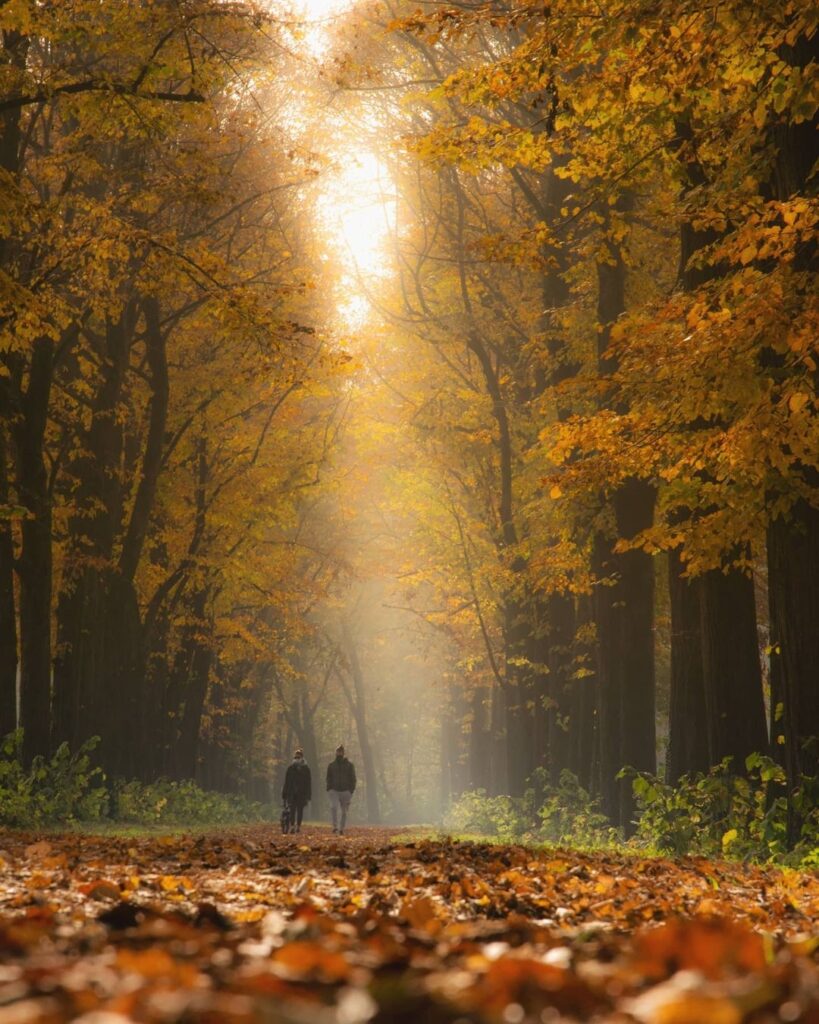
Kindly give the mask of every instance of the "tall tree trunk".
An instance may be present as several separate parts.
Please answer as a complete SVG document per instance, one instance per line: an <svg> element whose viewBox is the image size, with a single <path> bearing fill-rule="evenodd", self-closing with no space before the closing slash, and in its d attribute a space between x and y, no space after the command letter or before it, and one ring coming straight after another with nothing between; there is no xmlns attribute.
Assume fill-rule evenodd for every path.
<svg viewBox="0 0 819 1024"><path fill-rule="evenodd" d="M717 764L727 757L732 757L734 770L744 773L746 756L754 751L761 752L767 749L767 734L756 626L753 580L738 570L710 570L696 581L700 591L700 605L703 670L709 756L710 764Z"/></svg>
<svg viewBox="0 0 819 1024"><path fill-rule="evenodd" d="M654 773L656 766L654 638L654 565L650 555L638 550L615 552L616 539L631 540L653 522L655 495L654 487L633 477L620 484L611 497L614 536L598 535L595 541L594 566L596 575L607 584L597 586L595 594L595 617L597 622L601 789L603 806L612 821L631 831L634 808L631 784L626 780L616 780L617 772L626 765ZM616 366L608 349L612 325L625 310L625 265L620 251L610 246L610 261L598 263L598 360L601 372L610 373Z"/></svg>
<svg viewBox="0 0 819 1024"><path fill-rule="evenodd" d="M544 722L546 734L535 742L546 749L546 762L551 783L557 785L562 769L569 768L583 727L579 717L582 705L574 699L578 681L575 676L575 639L578 626L574 595L564 591L533 598L534 610L543 614L532 614L532 628L542 635L542 657L546 670L545 686L547 711ZM572 292L566 276L570 268L570 260L557 227L557 235L540 250L547 269L541 279L542 314L540 319L549 361L536 389L539 394L547 386L555 390L555 412L559 422L565 421L573 411L560 394L560 386L577 375L580 365L572 355L561 315L572 300ZM539 197L529 196L530 204L534 201L536 214L553 229L562 222L561 212L573 187L570 177L556 172L569 165L570 153L557 154L554 165L541 176Z"/></svg>
<svg viewBox="0 0 819 1024"><path fill-rule="evenodd" d="M184 694L179 733L174 758L176 779L193 779L197 772L201 722L207 694L213 655L212 647L209 641L213 626L212 620L207 611L209 596L209 587L198 587L191 598L186 642L188 649L187 663L189 667L184 683Z"/></svg>
<svg viewBox="0 0 819 1024"><path fill-rule="evenodd" d="M773 656L779 663L783 720L771 733L783 732L785 739L785 764L790 790L798 788L804 776L819 776L819 636L819 511L800 498L787 518L780 516L770 524L767 535L771 614L771 642L775 648Z"/></svg>
<svg viewBox="0 0 819 1024"><path fill-rule="evenodd" d="M516 598L508 594L504 611L504 629L506 665L502 688L504 723L507 792L513 796L522 796L533 765L532 732L531 728L533 717L528 709L531 696L531 676L526 658L530 627L524 608Z"/></svg>
<svg viewBox="0 0 819 1024"><path fill-rule="evenodd" d="M130 716L135 702L132 690L140 674L139 619L135 597L113 564L114 544L122 522L122 484L120 474L123 434L118 413L137 315L135 302L128 303L117 320L106 323L106 359L90 425L72 469L76 482L76 510L70 521L70 540L62 589L57 609L58 656L55 661L55 736L76 747L91 735L100 736L99 758L109 774L117 775L132 762ZM118 714L111 699L112 686L117 691L117 706L127 708L127 716Z"/></svg>
<svg viewBox="0 0 819 1024"><path fill-rule="evenodd" d="M366 705L366 695L363 676L355 644L346 622L344 628L345 646L352 682L352 692L340 672L338 674L343 686L344 692L354 719L362 757L367 800L368 822L377 825L381 819L375 763L367 724Z"/></svg>
<svg viewBox="0 0 819 1024"><path fill-rule="evenodd" d="M804 776L819 776L819 576L819 506L800 495L787 515L780 515L770 523L767 533L771 631L784 716L778 728L772 727L773 737L784 728L786 769L790 794L800 786ZM784 202L796 195L817 196L817 184L814 168L819 155L818 116L794 125L785 115L771 126L769 134L776 151L772 188L773 198ZM791 67L805 68L819 60L819 33L810 38L800 37L793 46L783 46L781 56ZM794 272L805 275L805 300L809 302L819 266L819 250L815 241L802 246L794 261ZM796 466L793 471L805 488L818 489L819 473L815 466ZM799 840L801 816L790 802L789 839L792 845ZM813 383L815 389L819 375L814 370Z"/></svg>
<svg viewBox="0 0 819 1024"><path fill-rule="evenodd" d="M17 717L17 670L18 664L16 611L14 587L14 546L10 519L11 497L9 482L6 436L4 428L0 423L0 738L16 729Z"/></svg>
<svg viewBox="0 0 819 1024"><path fill-rule="evenodd" d="M146 639L143 629L134 580L142 553L161 469L169 400L169 385L165 335L161 328L159 303L154 297L147 297L141 301L144 316L146 358L151 377L151 393L148 428L137 487L121 546L118 569L112 572L105 618L101 626L106 651L122 653L105 672L122 679L121 698L116 704L119 714L112 724L113 734L116 738L116 773L133 777L140 772L151 734L144 729L144 708L149 702Z"/></svg>
<svg viewBox="0 0 819 1024"><path fill-rule="evenodd" d="M527 706L532 692L531 674L526 670L526 651L531 624L526 619L527 600L524 562L517 550L519 538L515 520L513 491L514 469L514 450L509 416L496 361L480 330L479 319L474 312L466 270L466 200L456 172L452 172L452 180L458 213L457 240L459 251L458 269L462 304L470 325L466 335L467 346L477 359L486 391L492 402L492 414L497 427L497 448L499 481L498 510L499 518L497 544L500 558L511 572L513 580L503 598L504 664L503 681L500 694L502 727L498 735L503 735L505 792L518 796L523 794L527 780L533 769L532 715Z"/></svg>
<svg viewBox="0 0 819 1024"><path fill-rule="evenodd" d="M302 727L299 734L299 740L303 749L305 758L313 773L312 798L312 815L316 818L324 818L327 810L326 803L326 789L321 783L320 773L319 752L315 724L315 708L311 708L308 695L302 692L301 697L302 708L300 718Z"/></svg>
<svg viewBox="0 0 819 1024"><path fill-rule="evenodd" d="M620 652L620 670L622 674L621 751L624 763L641 771L656 772L656 734L654 636L654 565L652 557L642 550L632 550L616 555L619 583L614 589L617 603L612 611L618 620L618 644ZM622 539L631 540L641 531L651 526L654 513L655 491L653 485L632 477L618 489L613 499L618 534ZM620 820L628 833L632 830L634 811L633 793L630 785L623 785L620 794Z"/></svg>
<svg viewBox="0 0 819 1024"><path fill-rule="evenodd" d="M14 588L14 546L10 519L0 519L0 735L5 735L17 727L17 713L18 635ZM21 107L0 112L0 167L16 185L19 180L23 156L21 145ZM29 45L29 38L15 31L0 32L0 62L21 72L25 68ZM0 505L8 505L11 501L12 438L0 426ZM9 423L13 414L8 389L10 383L7 378L0 391L0 416ZM5 270L9 257L10 238L2 236L0 240L0 270Z"/></svg>
<svg viewBox="0 0 819 1024"><path fill-rule="evenodd" d="M20 584L20 724L24 730L23 759L28 764L35 755L47 755L50 749L51 687L52 513L47 474L43 451L53 372L54 344L50 339L40 338L34 344L27 388L21 398L21 413L15 426L17 488L20 502L27 513L21 524L22 547L18 564Z"/></svg>
<svg viewBox="0 0 819 1024"><path fill-rule="evenodd" d="M148 698L141 702L134 730L140 735L151 741L144 744L137 762L136 777L145 782L169 773L169 754L174 742L175 717L178 713L179 702L173 697L174 675L169 648L170 626L167 616L161 615L155 621L143 649L145 657L145 686Z"/></svg>
<svg viewBox="0 0 819 1024"><path fill-rule="evenodd" d="M442 821L451 805L454 789L453 782L453 763L457 755L456 736L453 711L450 700L445 698L441 714L439 740L439 800L434 802L438 805L437 819Z"/></svg>
<svg viewBox="0 0 819 1024"><path fill-rule="evenodd" d="M547 710L547 759L551 785L558 785L561 771L571 766L571 750L579 743L580 708L573 699L577 686L577 681L573 676L574 663L573 652L577 624L576 619L574 598L567 594L555 593L546 598L545 653L548 672L546 678Z"/></svg>
<svg viewBox="0 0 819 1024"><path fill-rule="evenodd" d="M676 775L697 770L697 765L683 763L685 752L700 761L702 737L684 736L681 732L697 725L695 719L687 723L685 715L696 716L701 710L692 649L681 650L678 645L699 642L709 764L713 765L731 755L734 769L744 771L744 757L754 749L766 749L767 741L752 580L737 569L719 567L705 573L689 586L697 593L694 599L686 581L680 578L681 560L673 555L669 562L672 623L671 631L672 695L670 731ZM719 233L710 228L702 229L687 221L681 224L679 279L681 287L690 294L720 274L720 267L693 262L693 256L719 239ZM696 157L691 126L681 119L677 124L681 163L687 176L687 190L705 185L706 176ZM688 696L680 693L674 676L676 667L684 676L687 670L692 691ZM699 602L699 631L693 624L692 598ZM700 424L693 422L690 429L696 431Z"/></svg>
<svg viewBox="0 0 819 1024"><path fill-rule="evenodd" d="M505 794L509 792L508 779L508 771L506 719L505 701L503 690L503 682L492 678L489 699L489 731L491 759L491 768L489 794L494 795Z"/></svg>
<svg viewBox="0 0 819 1024"><path fill-rule="evenodd" d="M122 546L119 562L120 572L125 579L133 580L138 566L147 532L161 469L170 392L166 348L166 338L161 328L159 304L155 298L150 297L143 300L145 331L146 357L151 376L151 393L148 430L138 483L131 512Z"/></svg>
<svg viewBox="0 0 819 1024"><path fill-rule="evenodd" d="M667 782L675 784L683 774L707 771L710 765L699 597L698 586L682 576L683 568L678 548L668 554L669 566L668 579L671 619L669 738L666 774Z"/></svg>
<svg viewBox="0 0 819 1024"><path fill-rule="evenodd" d="M470 704L469 765L469 789L484 789L487 793L492 791L492 743L491 722L488 722L487 696L486 687L474 684Z"/></svg>
<svg viewBox="0 0 819 1024"><path fill-rule="evenodd" d="M600 773L598 739L599 715L599 675L593 669L596 657L596 649L591 649L591 645L584 641L576 644L579 670L583 670L574 681L571 706L572 721L569 768L588 792L599 792ZM583 597L578 601L577 612L578 627L580 631L594 621L594 597Z"/></svg>

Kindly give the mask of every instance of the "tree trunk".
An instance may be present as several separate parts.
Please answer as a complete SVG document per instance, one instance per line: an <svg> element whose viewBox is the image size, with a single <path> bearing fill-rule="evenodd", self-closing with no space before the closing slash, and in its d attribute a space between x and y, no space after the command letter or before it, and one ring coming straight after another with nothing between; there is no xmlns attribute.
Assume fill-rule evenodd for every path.
<svg viewBox="0 0 819 1024"><path fill-rule="evenodd" d="M453 773L452 766L456 756L456 749L454 717L450 701L445 699L441 717L439 740L439 781L438 820L443 820L451 805L453 794Z"/></svg>
<svg viewBox="0 0 819 1024"><path fill-rule="evenodd" d="M316 818L324 818L327 812L326 799L326 789L321 783L318 745L315 727L315 709L311 710L307 694L302 694L301 730L298 738L303 749L305 758L312 771L312 815Z"/></svg>
<svg viewBox="0 0 819 1024"><path fill-rule="evenodd" d="M492 679L491 684L489 714L490 763L491 765L489 795L508 794L508 775L506 721L505 706L502 681Z"/></svg>
<svg viewBox="0 0 819 1024"><path fill-rule="evenodd" d="M53 371L54 344L50 339L40 338L34 343L28 385L21 401L22 413L15 428L18 496L27 513L21 524L22 547L18 564L20 584L20 724L24 730L23 757L27 765L35 755L47 755L50 748L51 684L52 512L47 473L43 451Z"/></svg>
<svg viewBox="0 0 819 1024"><path fill-rule="evenodd" d="M692 601L699 602L699 641L709 765L717 764L725 757L732 756L734 770L744 771L744 757L754 749L765 750L767 743L752 580L736 569L714 568L689 585L680 577L681 559L673 556L669 563L672 622L672 713L671 732L675 773L697 770L683 761L686 753L698 761L701 757L702 736L682 735L680 730L696 727L696 723L686 724L686 716L698 716L701 710L696 666L691 662L694 652L678 648L679 643L697 642ZM691 261L697 252L717 241L721 234L710 228L702 229L687 221L681 225L679 278L682 288L691 293L722 273L719 267L706 263L698 265ZM687 177L687 190L706 184L706 176L691 146L693 135L690 125L682 119L677 125L681 161ZM680 683L691 686L690 694L680 692ZM700 424L692 422L690 430L695 433Z"/></svg>
<svg viewBox="0 0 819 1024"><path fill-rule="evenodd" d="M673 785L685 774L707 771L710 767L699 597L698 587L682 575L683 568L678 548L668 554L669 567L668 579L671 619L669 738L666 772L667 781Z"/></svg>
<svg viewBox="0 0 819 1024"><path fill-rule="evenodd" d="M652 772L656 771L654 636L654 566L651 556L639 550L615 552L616 539L631 540L653 522L655 492L652 485L632 477L620 484L611 497L615 537L599 535L595 541L594 574L604 582L596 587L595 602L598 641L598 664L601 791L603 806L612 821L632 831L634 807L630 781L616 779L617 773L625 766ZM610 247L611 261L598 263L598 360L601 373L611 372L616 365L608 351L611 328L625 309L625 265L620 251Z"/></svg>
<svg viewBox="0 0 819 1024"><path fill-rule="evenodd" d="M16 611L14 587L14 551L11 521L7 516L11 501L8 473L7 448L4 428L0 424L0 738L15 730L17 722L17 670L18 664Z"/></svg>
<svg viewBox="0 0 819 1024"><path fill-rule="evenodd" d="M173 760L175 777L180 780L195 778L197 771L201 722L207 694L213 655L212 649L207 639L212 631L212 622L207 612L209 588L203 587L196 590L190 602L190 621L187 640L189 670L184 681L184 694L178 738Z"/></svg>
<svg viewBox="0 0 819 1024"><path fill-rule="evenodd" d="M576 605L575 655L577 667L572 687L570 710L571 720L568 768L588 792L599 791L599 760L597 743L599 696L598 690L599 676L593 669L597 656L596 647L583 637L587 629L594 621L594 598L581 596Z"/></svg>
<svg viewBox="0 0 819 1024"><path fill-rule="evenodd" d="M346 651L348 658L353 687L353 693L343 681L344 692L354 719L363 762L368 818L369 824L379 824L381 819L375 765L368 729L366 711L366 697L363 676L355 645L346 623L344 629Z"/></svg>
<svg viewBox="0 0 819 1024"><path fill-rule="evenodd" d="M701 630L707 731L710 763L716 764L731 756L733 769L740 773L745 772L745 758L752 752L767 751L767 735L752 579L737 569L727 571L711 570L695 581L700 593Z"/></svg>
<svg viewBox="0 0 819 1024"><path fill-rule="evenodd" d="M146 331L146 356L151 375L152 394L150 402L149 425L139 480L119 560L120 571L125 579L133 580L139 563L150 519L161 468L169 399L169 385L165 335L161 332L159 304L154 298L147 298L143 302Z"/></svg>
<svg viewBox="0 0 819 1024"><path fill-rule="evenodd" d="M533 698L531 687L531 673L526 663L528 642L531 629L523 604L508 594L504 610L505 670L502 691L503 699L507 792L512 796L522 796L533 765L532 734L533 715L529 706Z"/></svg>
<svg viewBox="0 0 819 1024"><path fill-rule="evenodd" d="M580 738L577 728L579 722L573 712L578 681L575 677L575 644L577 621L574 596L566 592L555 592L533 600L537 611L543 610L543 616L532 614L532 628L542 635L542 657L547 673L544 681L546 693L545 738L539 742L546 747L546 761L551 785L558 785L561 770L569 767ZM549 362L538 391L547 386L555 389L555 410L558 421L565 421L573 411L560 396L559 386L576 376L580 368L567 341L566 330L561 314L572 300L572 292L566 277L571 265L566 246L562 244L559 229L555 239L542 247L542 256L548 269L541 278L542 315L541 322ZM570 176L554 173L570 163L570 154L556 154L554 166L542 176L537 214L552 228L562 221L560 212L573 188Z"/></svg>
<svg viewBox="0 0 819 1024"><path fill-rule="evenodd" d="M625 764L642 771L656 773L656 731L654 641L654 564L651 556L641 550L632 550L616 555L620 583L614 588L617 604L613 611L617 618L622 678L622 754ZM655 492L653 485L631 477L620 487L613 499L619 537L629 540L652 524L654 512ZM632 829L634 813L633 789L628 784L621 787L620 820L629 833Z"/></svg>
<svg viewBox="0 0 819 1024"><path fill-rule="evenodd" d="M138 653L140 626L135 594L113 564L114 543L122 523L122 482L119 475L123 438L119 407L136 319L136 304L128 303L118 320L106 324L106 359L90 425L71 470L76 480L76 508L69 525L70 543L65 558L66 566L57 612L58 655L55 661L55 739L67 741L73 749L95 734L101 738L98 756L104 768L113 776L132 761L133 731L127 718L114 709L111 699L112 686L117 693L116 706L132 711L135 701L134 693L141 667Z"/></svg>
<svg viewBox="0 0 819 1024"><path fill-rule="evenodd" d="M790 789L800 786L802 776L819 776L819 622L819 511L800 499L788 518L779 517L770 524L768 531L769 586L771 594L771 641L781 668L781 696L784 714L779 726L785 737L785 761Z"/></svg>
<svg viewBox="0 0 819 1024"><path fill-rule="evenodd" d="M580 741L575 729L579 723L573 714L573 698L577 685L577 680L573 678L574 660L573 653L576 629L576 621L574 599L569 594L554 593L546 601L546 657L548 672L546 676L547 714L547 758L550 782L554 786L558 784L561 771L571 765L571 750Z"/></svg>
<svg viewBox="0 0 819 1024"><path fill-rule="evenodd" d="M772 664L776 664L784 720L778 724L773 721L776 708L772 707L772 737L782 730L785 740L785 764L790 795L801 786L804 776L819 776L819 508L800 495L787 516L778 516L768 526L769 601L771 621ZM816 196L817 186L814 168L819 155L816 114L810 119L797 124L784 116L774 123L769 132L776 154L772 187L773 197L784 202L796 195ZM791 46L784 46L780 55L791 67L804 69L819 60L819 33L809 39L803 35ZM801 247L794 261L794 271L807 276L805 303L811 301L810 289L814 286L819 255L815 239ZM795 466L793 471L801 483L816 492L819 474L815 466ZM802 818L791 801L789 805L789 840L792 845L798 842ZM813 385L819 375L813 370Z"/></svg>
<svg viewBox="0 0 819 1024"><path fill-rule="evenodd" d="M469 786L471 790L484 789L487 793L492 791L492 740L491 728L487 723L487 696L485 687L475 684L472 691L470 720L469 751Z"/></svg>

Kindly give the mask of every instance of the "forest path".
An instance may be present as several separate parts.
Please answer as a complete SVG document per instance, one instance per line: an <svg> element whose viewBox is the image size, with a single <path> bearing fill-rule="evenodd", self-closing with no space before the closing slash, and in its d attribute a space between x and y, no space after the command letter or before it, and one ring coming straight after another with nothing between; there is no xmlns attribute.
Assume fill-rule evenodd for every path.
<svg viewBox="0 0 819 1024"><path fill-rule="evenodd" d="M86 1024L121 1024L123 1020L342 1024L476 1021L523 1024L571 1019L668 1024L819 1019L819 973L816 928L819 912L818 876L691 859L681 861L419 839L417 833L395 829L353 828L342 838L316 826L287 838L272 826L252 826L196 835L151 836L29 835L0 831L0 1024L84 1020Z"/></svg>

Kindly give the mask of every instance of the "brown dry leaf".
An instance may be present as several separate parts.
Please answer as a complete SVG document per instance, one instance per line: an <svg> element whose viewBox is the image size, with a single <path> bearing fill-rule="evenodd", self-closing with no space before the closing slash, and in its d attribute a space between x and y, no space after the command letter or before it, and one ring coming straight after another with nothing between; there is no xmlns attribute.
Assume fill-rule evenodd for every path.
<svg viewBox="0 0 819 1024"><path fill-rule="evenodd" d="M25 847L24 853L27 858L32 859L41 859L49 855L52 850L52 844L45 840L41 840Z"/></svg>
<svg viewBox="0 0 819 1024"><path fill-rule="evenodd" d="M690 920L673 919L658 927L642 931L636 941L638 968L649 977L664 977L670 969L698 970L708 977L714 978L736 969L752 972L762 970L766 963L764 938L742 923L723 918L695 918Z"/></svg>
<svg viewBox="0 0 819 1024"><path fill-rule="evenodd" d="M411 927L425 931L432 935L437 934L442 929L442 923L438 918L434 901L428 897L419 898L406 900L401 904L400 917L407 921Z"/></svg>
<svg viewBox="0 0 819 1024"><path fill-rule="evenodd" d="M175 958L166 950L157 946L151 946L142 950L120 949L117 955L117 965L126 972L133 973L154 981L162 979L172 981L182 985L194 985L199 972L192 964L183 962Z"/></svg>
<svg viewBox="0 0 819 1024"><path fill-rule="evenodd" d="M105 880L100 879L78 886L78 890L84 895L93 900L120 900L121 896L120 888L115 883Z"/></svg>
<svg viewBox="0 0 819 1024"><path fill-rule="evenodd" d="M189 892L194 889L194 885L190 878L185 876L163 875L160 879L160 886L166 893Z"/></svg>
<svg viewBox="0 0 819 1024"><path fill-rule="evenodd" d="M724 993L708 991L704 985L703 978L695 972L681 971L667 981L650 989L636 998L626 1002L626 1008L631 1015L644 1024L741 1024L743 1014L738 1005Z"/></svg>
<svg viewBox="0 0 819 1024"><path fill-rule="evenodd" d="M279 975L286 978L298 980L316 980L324 982L335 983L345 980L350 976L351 966L343 955L328 950L318 943L297 941L284 946L273 954L272 959Z"/></svg>

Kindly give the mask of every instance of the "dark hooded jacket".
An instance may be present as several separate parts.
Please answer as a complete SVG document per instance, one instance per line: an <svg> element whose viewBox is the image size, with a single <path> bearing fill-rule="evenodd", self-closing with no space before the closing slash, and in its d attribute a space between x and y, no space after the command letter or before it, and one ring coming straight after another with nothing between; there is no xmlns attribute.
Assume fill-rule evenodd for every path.
<svg viewBox="0 0 819 1024"><path fill-rule="evenodd" d="M327 790L348 791L352 794L356 787L356 777L355 768L352 762L342 755L337 755L327 768Z"/></svg>
<svg viewBox="0 0 819 1024"><path fill-rule="evenodd" d="M311 770L304 760L295 760L287 767L282 793L282 799L286 804L305 806L311 799Z"/></svg>

